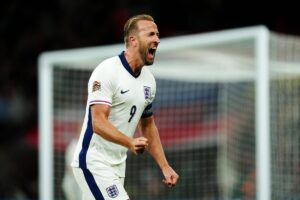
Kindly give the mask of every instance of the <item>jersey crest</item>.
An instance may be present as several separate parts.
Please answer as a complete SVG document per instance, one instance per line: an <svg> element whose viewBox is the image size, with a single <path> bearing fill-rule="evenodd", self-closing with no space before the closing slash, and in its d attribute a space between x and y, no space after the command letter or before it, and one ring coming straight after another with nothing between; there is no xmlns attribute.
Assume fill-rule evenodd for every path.
<svg viewBox="0 0 300 200"><path fill-rule="evenodd" d="M116 198L117 197L119 193L118 189L116 185L112 185L107 188L106 189L108 196L112 198Z"/></svg>
<svg viewBox="0 0 300 200"><path fill-rule="evenodd" d="M151 88L152 87L144 86L144 96L146 100L150 99L151 95Z"/></svg>

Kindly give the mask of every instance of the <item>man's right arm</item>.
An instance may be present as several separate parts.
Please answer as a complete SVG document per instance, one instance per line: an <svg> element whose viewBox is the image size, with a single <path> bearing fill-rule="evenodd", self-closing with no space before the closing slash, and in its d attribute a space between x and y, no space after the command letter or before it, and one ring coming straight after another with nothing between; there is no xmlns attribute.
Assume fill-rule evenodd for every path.
<svg viewBox="0 0 300 200"><path fill-rule="evenodd" d="M110 112L110 107L109 105L101 104L94 104L96 105L91 105L92 123L93 128L93 132L99 135L105 139L109 141L123 146L127 148L135 154L137 154L137 151L142 149L146 147L148 145L148 141L147 139L143 137L133 138L128 137L128 136L121 132L108 121L108 117Z"/></svg>

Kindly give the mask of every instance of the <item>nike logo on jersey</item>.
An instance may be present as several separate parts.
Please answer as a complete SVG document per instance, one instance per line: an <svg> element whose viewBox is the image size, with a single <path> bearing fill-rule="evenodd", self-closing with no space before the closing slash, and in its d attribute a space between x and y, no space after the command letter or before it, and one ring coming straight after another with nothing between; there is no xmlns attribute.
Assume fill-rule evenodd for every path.
<svg viewBox="0 0 300 200"><path fill-rule="evenodd" d="M126 91L121 90L121 94L123 94L129 92L129 90L124 90Z"/></svg>

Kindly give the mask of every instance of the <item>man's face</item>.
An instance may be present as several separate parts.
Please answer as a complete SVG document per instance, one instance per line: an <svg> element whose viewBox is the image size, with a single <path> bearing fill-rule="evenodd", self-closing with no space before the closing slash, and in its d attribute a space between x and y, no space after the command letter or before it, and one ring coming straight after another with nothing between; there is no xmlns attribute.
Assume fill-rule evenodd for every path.
<svg viewBox="0 0 300 200"><path fill-rule="evenodd" d="M154 22L145 20L142 20L137 23L138 28L137 37L139 45L139 47L138 51L142 60L143 61L145 65L152 65L154 61L156 51L159 43L160 43L159 34L156 24Z"/></svg>

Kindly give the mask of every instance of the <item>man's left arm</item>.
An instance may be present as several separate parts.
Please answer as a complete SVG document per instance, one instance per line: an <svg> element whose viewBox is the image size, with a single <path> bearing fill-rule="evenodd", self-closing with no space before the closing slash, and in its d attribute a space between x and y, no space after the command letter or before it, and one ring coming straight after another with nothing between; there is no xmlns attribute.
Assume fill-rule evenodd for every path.
<svg viewBox="0 0 300 200"><path fill-rule="evenodd" d="M140 123L140 127L144 137L148 138L148 145L146 149L151 155L155 160L161 169L163 174L165 178L163 181L166 185L170 187L175 186L179 178L178 174L175 172L169 164L166 158L161 142L158 130L155 123L154 118L153 116L149 116L151 117L141 118Z"/></svg>

